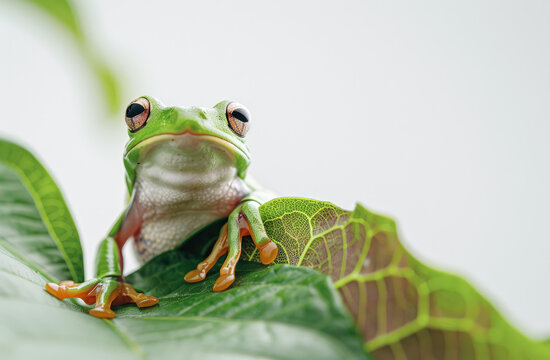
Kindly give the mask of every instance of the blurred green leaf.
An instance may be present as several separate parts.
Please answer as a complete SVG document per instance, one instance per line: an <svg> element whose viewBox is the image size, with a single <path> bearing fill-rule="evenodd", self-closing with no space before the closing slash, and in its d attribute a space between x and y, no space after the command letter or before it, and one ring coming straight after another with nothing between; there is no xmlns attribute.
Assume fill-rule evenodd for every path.
<svg viewBox="0 0 550 360"><path fill-rule="evenodd" d="M94 74L99 84L105 100L108 111L113 114L119 110L121 103L120 86L116 76L104 60L96 55L96 51L90 46L80 23L74 6L72 2L67 0L24 0L28 3L33 5L42 11L66 29L69 34L75 39L78 48L90 69Z"/></svg>
<svg viewBox="0 0 550 360"><path fill-rule="evenodd" d="M63 26L74 36L81 41L83 41L83 37L82 30L72 6L70 2L66 0L26 0L27 2L36 6L45 12Z"/></svg>
<svg viewBox="0 0 550 360"><path fill-rule="evenodd" d="M108 109L111 114L118 114L121 104L121 91L118 80L114 73L110 68L102 59L94 57L94 55L88 54L87 56L90 66L93 70L100 84L102 93L107 104Z"/></svg>

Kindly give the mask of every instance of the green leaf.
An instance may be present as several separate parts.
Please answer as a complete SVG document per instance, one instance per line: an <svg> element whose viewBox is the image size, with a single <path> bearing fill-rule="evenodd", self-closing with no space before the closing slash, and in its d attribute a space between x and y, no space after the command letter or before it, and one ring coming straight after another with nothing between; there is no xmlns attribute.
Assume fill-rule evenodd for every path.
<svg viewBox="0 0 550 360"><path fill-rule="evenodd" d="M550 344L536 342L519 333L471 285L461 278L429 268L410 255L399 241L394 222L389 218L374 214L359 205L353 212L343 210L329 203L297 198L280 198L262 205L260 211L269 236L279 245L278 265L266 267L257 263L258 255L251 241L245 240L234 286L225 292L211 293L219 263L203 283L187 284L182 276L197 265L216 238L219 222L198 233L178 249L162 254L128 277L128 281L147 293L160 297L159 306L140 310L131 304L120 307L114 320L100 320L87 315L88 307L69 301L60 302L44 291L44 283L53 278L64 279L81 259L73 263L67 252L72 243L80 251L76 229L59 191L52 179L32 155L15 144L0 140L0 272L0 349L10 358L52 357L72 351L84 359L104 356L122 358L170 358L183 354L192 358L316 358L365 358L365 349L378 359L437 358L484 359L529 359L550 358Z"/></svg>
<svg viewBox="0 0 550 360"><path fill-rule="evenodd" d="M367 359L361 340L352 320L330 278L313 270L285 265L267 267L253 262L243 262L238 266L236 286L225 292L215 293L211 290L216 277L211 276L204 283L190 284L184 281L184 274L195 267L202 257L190 253L192 247L205 251L200 245L216 239L218 233L208 228L198 233L180 250L175 250L159 255L126 279L135 287L159 297L159 305L144 310L130 304L117 308L117 319L101 320L88 315L89 307L75 301L59 301L44 290L45 282L72 277L78 281L82 279L82 255L77 232L61 193L45 169L26 149L4 140L0 140L0 262L0 345L2 359L53 358L67 358L78 354L79 359L96 359L100 357L123 359L167 359L183 356L188 358L335 359ZM212 271L219 271L221 261Z"/></svg>
<svg viewBox="0 0 550 360"><path fill-rule="evenodd" d="M183 279L184 274L195 267L200 259L174 250L154 259L127 279L141 288L160 297L159 305L141 310L131 304L117 308L117 319L101 320L88 315L84 306L77 306L68 301L59 301L44 291L45 278L21 262L10 253L0 247L0 347L4 358L50 358L77 353L80 359L95 359L99 357L133 359L139 358L168 359L179 357L207 359L231 358L240 359L362 359L367 356L363 353L361 340L354 329L353 323L328 277L310 269L281 265L267 267L254 263L241 263L237 272L238 285L225 292L215 293L211 291L215 278L211 277L203 283L187 284Z"/></svg>
<svg viewBox="0 0 550 360"><path fill-rule="evenodd" d="M399 241L393 220L370 212L358 204L353 212L345 211L329 203L306 199L292 198L279 198L263 205L260 209L268 235L280 247L276 262L312 268L331 276L363 336L365 348L377 359L434 358L485 359L533 359L550 358L550 347L527 338L510 325L494 308L490 303L462 278L429 268L410 255ZM242 258L259 262L257 250L250 242L244 242Z"/></svg>
<svg viewBox="0 0 550 360"><path fill-rule="evenodd" d="M114 114L119 110L121 103L120 88L118 80L113 72L103 59L97 56L97 51L90 46L75 11L72 1L66 0L26 0L26 2L33 5L51 18L64 28L74 39L81 54L84 58L89 68L95 75L101 87L101 91L104 95L108 110Z"/></svg>
<svg viewBox="0 0 550 360"><path fill-rule="evenodd" d="M0 139L0 246L21 260L54 279L72 279L78 282L83 281L84 277L83 256L78 233L70 213L59 189L46 170L31 153L16 144Z"/></svg>
<svg viewBox="0 0 550 360"><path fill-rule="evenodd" d="M220 322L234 330L231 334L243 339L250 337L240 332L241 325L246 332L249 325L259 330L249 340L266 341L261 347L265 350L254 350L250 355L269 358L364 358L362 344L351 319L329 277L308 269L282 265L267 267L261 264L245 262L240 263L237 271L235 285L227 291L215 293L211 290L217 276L209 276L203 283L189 284L183 281L183 276L195 267L201 258L176 250L158 256L135 273L127 277L128 281L147 293L160 297L160 306L143 311L131 305L117 310L116 322L126 318L142 317L156 317L168 320L176 318L180 320L188 319L193 322L210 321ZM248 346L237 343L224 345L215 351L223 352L227 346L246 355L249 351ZM202 232L188 242L208 241ZM219 272L221 261L210 271L214 274Z"/></svg>
<svg viewBox="0 0 550 360"><path fill-rule="evenodd" d="M64 26L74 37L82 41L83 37L82 30L72 6L68 0L25 0L29 3L39 8L54 19L60 24Z"/></svg>

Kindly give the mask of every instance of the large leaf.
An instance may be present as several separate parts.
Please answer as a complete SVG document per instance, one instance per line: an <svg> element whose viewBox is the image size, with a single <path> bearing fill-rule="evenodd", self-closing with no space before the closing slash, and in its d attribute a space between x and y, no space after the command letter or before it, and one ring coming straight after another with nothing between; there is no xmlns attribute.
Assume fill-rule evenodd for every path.
<svg viewBox="0 0 550 360"><path fill-rule="evenodd" d="M45 280L65 278L70 266L63 267L66 257L57 232L52 219L71 219L56 186L40 164L27 152L13 144L1 142L0 188L2 192L0 210L7 220L0 221L0 323L0 350L9 358L54 357L73 352L85 359L104 355L120 358L168 358L180 355L195 358L337 358L360 358L365 356L361 346L380 359L448 358L453 359L535 359L550 358L550 345L531 341L509 325L492 306L463 279L427 267L410 255L398 240L394 223L391 219L374 214L359 206L352 212L342 210L331 204L307 199L283 198L264 204L260 209L269 236L279 245L280 251L276 263L299 266L279 265L269 267L242 260L239 265L235 285L223 293L211 293L219 265L203 283L186 284L182 275L194 267L216 238L218 223L197 234L179 249L158 256L128 278L136 287L161 298L158 306L141 310L129 305L117 309L117 318L113 320L98 320L86 314L88 308L68 301L60 302L43 291ZM243 258L255 261L259 257L250 241L244 241ZM343 303L347 305L363 338L358 337Z"/></svg>
<svg viewBox="0 0 550 360"><path fill-rule="evenodd" d="M97 55L97 52L90 45L79 21L73 5L72 1L68 0L26 0L27 3L31 4L41 10L65 29L70 36L74 39L81 54L87 63L89 68L95 75L101 87L101 91L103 94L109 110L113 113L118 112L121 102L119 84L114 74L104 60Z"/></svg>
<svg viewBox="0 0 550 360"><path fill-rule="evenodd" d="M149 262L137 272L126 278L140 290L160 296L160 305L141 310L132 305L119 307L115 320L100 320L87 314L89 307L74 301L59 301L43 290L47 281L82 277L82 256L78 236L69 212L57 187L42 165L26 150L12 143L0 139L0 293L0 353L2 359L68 358L77 353L79 359L95 359L102 357L124 359L148 358L160 359L180 357L192 358L331 359L365 359L366 355L354 324L330 278L313 270L285 265L266 267L260 264L243 262L238 267L236 286L222 293L211 292L215 276L202 283L190 285L183 280L184 274L195 267L201 257L179 250L164 253ZM200 244L217 236L209 229L197 234L188 244Z"/></svg>
<svg viewBox="0 0 550 360"><path fill-rule="evenodd" d="M128 277L128 281L143 290L160 297L160 305L144 312L130 305L118 310L115 323L135 317L185 321L197 326L202 322L205 329L221 322L225 325L215 325L217 333L227 332L238 339L226 340L211 338L211 334L200 333L200 338L205 337L218 343L215 352L233 351L265 358L364 358L362 344L353 323L329 277L312 270L284 265L266 267L260 264L244 262L239 264L236 284L228 291L217 293L211 292L216 276L211 276L201 284L187 284L182 277L190 270L195 268L200 258L175 250L159 256ZM199 233L192 241L201 241L206 238ZM216 274L219 270L219 264L212 271ZM249 330L256 333L252 335Z"/></svg>
<svg viewBox="0 0 550 360"><path fill-rule="evenodd" d="M182 279L185 273L195 267L199 258L174 251L159 256L129 278L136 286L161 298L158 306L141 310L132 305L117 308L117 319L101 320L87 314L85 307L75 305L68 301L61 302L43 291L46 278L0 247L0 346L2 358L15 359L69 357L71 353L78 353L79 359L96 359L100 356L121 359L149 358L154 359L186 358L215 359L339 359L365 359L360 338L355 331L352 321L330 279L314 270L283 265L267 267L254 263L239 264L237 287L221 293L212 293L213 277L200 284L188 284Z"/></svg>
<svg viewBox="0 0 550 360"><path fill-rule="evenodd" d="M70 213L56 184L45 169L32 154L18 145L0 139L0 246L25 262L42 270L46 274L57 279L71 279L81 282L84 278L83 256L78 233Z"/></svg>
<svg viewBox="0 0 550 360"><path fill-rule="evenodd" d="M345 211L329 203L306 199L288 198L279 198L263 205L260 209L268 235L279 245L279 255L275 262L309 267L331 276L353 316L363 336L365 348L377 359L550 359L550 348L545 344L535 342L521 334L502 318L490 303L462 278L432 269L422 264L406 251L397 237L395 223L389 218L374 214L359 205L353 212ZM258 254L254 246L245 241L242 258L258 261Z"/></svg>

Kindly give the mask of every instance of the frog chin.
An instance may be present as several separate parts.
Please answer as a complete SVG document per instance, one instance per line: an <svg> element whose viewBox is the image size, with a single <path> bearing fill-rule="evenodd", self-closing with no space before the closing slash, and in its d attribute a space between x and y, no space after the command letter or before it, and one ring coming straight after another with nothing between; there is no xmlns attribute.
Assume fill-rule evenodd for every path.
<svg viewBox="0 0 550 360"><path fill-rule="evenodd" d="M220 137L213 135L196 133L186 129L185 131L176 133L166 133L155 135L141 141L125 154L125 165L130 172L146 159L150 152L160 146L171 144L182 151L182 155L186 154L190 157L194 156L209 149L215 153L225 153L233 159L236 167L239 169L239 176L244 178L245 171L250 161L249 156L238 147L230 142Z"/></svg>
<svg viewBox="0 0 550 360"><path fill-rule="evenodd" d="M211 186L216 183L225 181L236 176L237 170L236 154L232 145L226 141L210 135L202 135L186 132L179 134L164 134L152 137L146 140L148 144L141 149L138 163L135 171L141 175L137 177L147 178L159 185L178 188L184 186Z"/></svg>
<svg viewBox="0 0 550 360"><path fill-rule="evenodd" d="M236 147L236 146L225 140L219 137L212 135L195 133L188 130L178 133L165 133L153 136L142 141L135 146L135 149L141 150L140 154L140 158L142 158L152 149L160 144L164 143L173 142L183 149L190 150L197 148L204 143L210 143L230 153L237 153L242 151Z"/></svg>

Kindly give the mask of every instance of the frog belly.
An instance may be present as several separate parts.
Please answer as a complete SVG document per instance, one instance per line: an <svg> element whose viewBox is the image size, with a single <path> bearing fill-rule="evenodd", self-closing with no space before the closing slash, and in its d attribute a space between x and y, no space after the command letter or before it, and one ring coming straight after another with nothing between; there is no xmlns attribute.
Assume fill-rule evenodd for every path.
<svg viewBox="0 0 550 360"><path fill-rule="evenodd" d="M154 197L155 201L144 201L143 197L152 198L145 195L137 195L136 206L142 209L142 222L140 231L134 238L138 255L143 262L147 261L159 254L172 249L186 240L191 234L214 221L228 216L231 212L250 191L243 182L239 179L217 190L209 189L208 191L171 194L166 194L162 197ZM176 198L180 201L170 201Z"/></svg>
<svg viewBox="0 0 550 360"><path fill-rule="evenodd" d="M214 212L193 212L191 213L183 213L168 215L158 218L152 219L143 223L141 230L135 242L137 252L141 260L144 262L163 252L173 249L191 235L195 230L199 229L216 220L223 217Z"/></svg>

